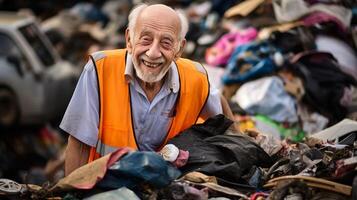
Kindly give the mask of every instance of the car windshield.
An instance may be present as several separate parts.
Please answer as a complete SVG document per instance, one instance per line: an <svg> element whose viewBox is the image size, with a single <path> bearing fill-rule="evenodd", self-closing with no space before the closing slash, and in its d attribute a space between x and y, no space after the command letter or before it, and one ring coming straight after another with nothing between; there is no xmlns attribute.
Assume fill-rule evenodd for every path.
<svg viewBox="0 0 357 200"><path fill-rule="evenodd" d="M37 55L42 62L46 67L53 65L55 63L55 59L53 55L46 45L41 37L41 33L37 27L33 24L32 24L19 28L20 31L31 46L35 51Z"/></svg>

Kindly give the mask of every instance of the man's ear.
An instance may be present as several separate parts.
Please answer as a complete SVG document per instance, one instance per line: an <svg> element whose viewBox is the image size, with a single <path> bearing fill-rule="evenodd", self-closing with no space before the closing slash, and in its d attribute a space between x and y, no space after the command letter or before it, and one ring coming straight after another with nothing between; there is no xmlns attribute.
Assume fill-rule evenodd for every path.
<svg viewBox="0 0 357 200"><path fill-rule="evenodd" d="M180 44L179 51L176 53L175 58L176 59L180 58L183 53L186 43L186 39L183 39Z"/></svg>
<svg viewBox="0 0 357 200"><path fill-rule="evenodd" d="M130 38L129 29L128 27L125 32L126 46L127 49L129 53L132 53L132 45L131 41L132 43L132 38Z"/></svg>

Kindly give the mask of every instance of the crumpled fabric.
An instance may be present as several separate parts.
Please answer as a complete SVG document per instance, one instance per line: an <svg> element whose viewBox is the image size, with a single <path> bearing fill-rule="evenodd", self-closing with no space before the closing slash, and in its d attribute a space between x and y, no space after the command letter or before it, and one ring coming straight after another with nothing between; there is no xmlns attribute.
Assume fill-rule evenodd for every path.
<svg viewBox="0 0 357 200"><path fill-rule="evenodd" d="M312 26L321 23L326 22L330 22L330 21L335 23L342 33L347 31L346 27L342 24L340 20L339 20L335 17L322 12L315 12L311 14L303 19L303 22L305 26Z"/></svg>
<svg viewBox="0 0 357 200"><path fill-rule="evenodd" d="M257 114L265 115L274 120L278 122L287 122L294 123L298 121L298 118L296 110L295 99L292 97L285 91L283 81L279 78L274 76L272 77L267 77L252 81L246 83L241 86L236 93L232 98L232 101L237 102L240 106L243 109L247 112L252 115Z"/></svg>
<svg viewBox="0 0 357 200"><path fill-rule="evenodd" d="M301 103L298 103L297 108L297 113L301 121L301 125L304 132L306 132L306 135L310 135L321 131L326 127L328 123L328 119L322 115L316 112L310 111L306 105Z"/></svg>
<svg viewBox="0 0 357 200"><path fill-rule="evenodd" d="M170 163L165 161L161 156L154 152L138 151L129 153L113 164L108 170L104 177L97 185L98 188L108 189L112 189L116 188L125 187L132 189L139 185L143 183L148 184L156 188L161 188L166 186L181 175L180 171L176 168Z"/></svg>
<svg viewBox="0 0 357 200"><path fill-rule="evenodd" d="M167 142L176 145L178 148L189 151L190 155L189 159L186 165L179 169L184 173L195 171L201 172L208 175L212 175L227 181L236 183L243 182L241 177L255 165L265 167L269 166L272 162L270 156L257 144L253 140L247 136L241 135L223 135L232 122L223 115L218 115L208 119L202 124L198 124L193 126Z"/></svg>
<svg viewBox="0 0 357 200"><path fill-rule="evenodd" d="M333 37L326 35L320 34L315 37L315 41L316 47L318 51L327 52L331 53L336 59L339 65L337 66L344 72L352 76L357 80L357 56L354 49L345 41L342 40L335 37Z"/></svg>
<svg viewBox="0 0 357 200"><path fill-rule="evenodd" d="M99 181L103 179L103 178L107 172L108 168L119 160L130 151L134 150L128 147L124 147L118 149L115 151L91 162L75 170L67 176L59 180L56 185L55 185L49 190L54 193L58 192L71 190L78 189L91 189L96 186Z"/></svg>
<svg viewBox="0 0 357 200"><path fill-rule="evenodd" d="M160 199L182 200L188 200L186 199L193 200L207 200L209 195L208 192L208 188L206 188L198 189L192 186L185 182L173 182L173 183L163 190L161 191L160 196L161 194Z"/></svg>
<svg viewBox="0 0 357 200"><path fill-rule="evenodd" d="M292 63L291 69L299 76L302 78L306 94L301 101L329 119L330 125L336 123L346 117L347 112L347 108L340 104L340 100L342 97L344 92L344 88L357 85L357 81L349 74L344 73L339 67L334 57L330 53L324 52L308 51L310 52L305 52L295 55L293 59L291 59Z"/></svg>
<svg viewBox="0 0 357 200"><path fill-rule="evenodd" d="M273 46L266 41L260 41L258 42L253 42L243 45L238 46L234 51L231 56L228 62L225 72L222 77L222 82L225 84L243 83L248 81L265 75L273 72L276 70L276 66L273 60L273 55L279 51Z"/></svg>
<svg viewBox="0 0 357 200"><path fill-rule="evenodd" d="M189 152L187 151L179 150L179 154L177 158L173 163L177 168L179 168L183 166L187 163L189 156Z"/></svg>
<svg viewBox="0 0 357 200"><path fill-rule="evenodd" d="M224 35L211 47L207 49L205 56L206 63L216 66L221 65L226 65L228 61L229 58L234 50L237 46L245 44L255 39L257 35L257 30L254 28L249 28L247 29L239 32L233 33L228 33Z"/></svg>
<svg viewBox="0 0 357 200"><path fill-rule="evenodd" d="M344 8L343 6L333 5L317 4L310 6L303 0L273 0L273 7L276 18L278 22L287 22L294 21L306 15L307 14L319 11L333 16L342 22L345 27L349 27L351 22L352 17L352 13L351 9Z"/></svg>

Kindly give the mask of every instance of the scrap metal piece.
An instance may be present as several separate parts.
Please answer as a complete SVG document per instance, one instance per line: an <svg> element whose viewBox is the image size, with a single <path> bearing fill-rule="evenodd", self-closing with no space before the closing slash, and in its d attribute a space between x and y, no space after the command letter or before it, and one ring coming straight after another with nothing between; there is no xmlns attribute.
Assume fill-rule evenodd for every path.
<svg viewBox="0 0 357 200"><path fill-rule="evenodd" d="M16 182L9 179L0 179L0 191L1 193L10 194L16 194L21 192L22 190L22 185Z"/></svg>

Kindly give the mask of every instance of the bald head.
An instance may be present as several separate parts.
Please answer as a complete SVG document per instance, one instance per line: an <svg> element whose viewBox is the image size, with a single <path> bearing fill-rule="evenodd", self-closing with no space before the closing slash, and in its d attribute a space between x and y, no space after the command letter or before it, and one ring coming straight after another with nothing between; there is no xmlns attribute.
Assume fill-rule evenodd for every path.
<svg viewBox="0 0 357 200"><path fill-rule="evenodd" d="M164 24L168 22L170 22L173 26L179 30L181 29L180 24L180 18L179 18L177 13L171 8L165 5L159 4L155 4L157 5L152 5L145 8L143 10L139 15L137 20L140 21L144 20L155 21L159 23L160 24Z"/></svg>
<svg viewBox="0 0 357 200"><path fill-rule="evenodd" d="M167 6L162 4L157 4L151 5L141 4L133 9L130 13L129 16L129 20L128 27L131 38L134 38L135 28L137 26L137 22L141 20L142 19L153 20L157 22L162 23L164 23L160 21L170 20L170 23L174 26L178 28L177 30L179 30L178 35L178 39L181 40L185 39L185 36L188 30L188 23L186 18L182 13L178 12Z"/></svg>
<svg viewBox="0 0 357 200"><path fill-rule="evenodd" d="M173 17L177 20L179 21L178 15L175 10L174 10L170 7L163 4L155 4L153 5L147 6L142 10L141 15L145 15L150 16L150 14L158 16L162 15L161 16L161 19L163 16L168 17Z"/></svg>

